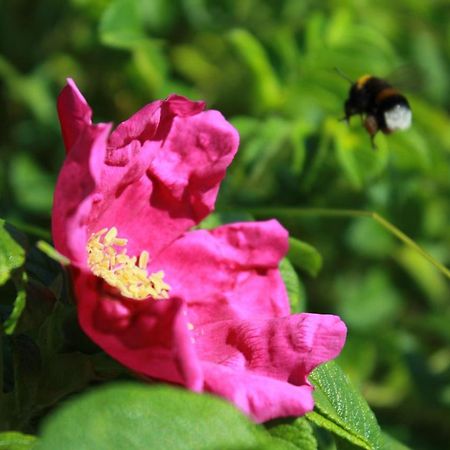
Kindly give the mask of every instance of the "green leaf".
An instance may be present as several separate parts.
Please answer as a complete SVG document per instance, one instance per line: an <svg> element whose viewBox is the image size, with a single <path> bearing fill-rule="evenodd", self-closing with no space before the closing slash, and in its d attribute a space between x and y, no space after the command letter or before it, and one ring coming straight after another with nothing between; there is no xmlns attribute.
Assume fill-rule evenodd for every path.
<svg viewBox="0 0 450 450"><path fill-rule="evenodd" d="M168 70L166 57L162 46L160 42L156 40L145 39L140 42L133 43L130 47L132 50L133 61L135 69L141 80L150 90L155 92L155 95L162 95L161 91L167 78L167 74Z"/></svg>
<svg viewBox="0 0 450 450"><path fill-rule="evenodd" d="M314 396L316 408L314 412L307 414L307 418L315 424L328 430L355 445L366 450L376 450L382 448L382 440L380 428L373 413L364 399L351 383L347 377L337 364L333 361L320 366L311 373L310 379L315 388Z"/></svg>
<svg viewBox="0 0 450 450"><path fill-rule="evenodd" d="M391 255L395 247L395 242L392 235L388 234L377 222L363 218L359 218L352 223L346 235L346 240L353 250L362 255L375 258L381 258Z"/></svg>
<svg viewBox="0 0 450 450"><path fill-rule="evenodd" d="M322 266L322 259L321 255L313 246L295 238L289 238L289 248L288 257L294 266L305 271L312 276L316 276L320 270Z"/></svg>
<svg viewBox="0 0 450 450"><path fill-rule="evenodd" d="M39 349L32 338L24 334L11 336L11 350L13 362L14 384L14 396L15 404L12 413L12 417L16 426L21 427L25 425L33 414L35 405L41 371L42 362Z"/></svg>
<svg viewBox="0 0 450 450"><path fill-rule="evenodd" d="M11 278L16 288L16 296L13 302L9 300L12 295L8 293L7 300L8 304L7 311L11 311L9 303L13 303L12 311L3 324L3 329L8 335L13 333L24 309L26 304L26 288L28 276L22 267L25 264L27 240L25 236L9 225L0 219L0 285L4 284Z"/></svg>
<svg viewBox="0 0 450 450"><path fill-rule="evenodd" d="M138 43L142 42L146 37L143 28L143 21L139 9L139 3L135 0L115 0L109 4L101 19L99 30L101 41L105 44L113 47L129 49L133 47Z"/></svg>
<svg viewBox="0 0 450 450"><path fill-rule="evenodd" d="M219 68L216 67L204 52L189 45L179 45L174 48L171 54L171 58L176 69L182 73L187 79L200 86L212 88L222 74Z"/></svg>
<svg viewBox="0 0 450 450"><path fill-rule="evenodd" d="M50 359L46 361L42 368L40 381L36 399L37 408L41 409L50 406L69 394L79 391L86 387L90 381L94 378L92 365L89 356L78 352L71 352L73 353L59 354L55 355Z"/></svg>
<svg viewBox="0 0 450 450"><path fill-rule="evenodd" d="M388 434L384 432L383 431L382 435L384 443L382 449L385 450L410 450L410 448L406 446Z"/></svg>
<svg viewBox="0 0 450 450"><path fill-rule="evenodd" d="M42 436L35 450L60 450L63 442L63 450L106 450L123 448L128 450L155 449L187 450L210 449L253 449L268 448L269 434L254 424L230 404L220 399L206 394L200 395L181 389L159 385L151 386L134 383L121 383L106 386L90 392L67 403L47 419L41 432Z"/></svg>
<svg viewBox="0 0 450 450"><path fill-rule="evenodd" d="M58 255L53 254L50 246L44 250L39 240L36 245L31 247L27 255L26 268L31 279L42 284L42 286L50 291L57 300L62 300L68 304L70 297L70 293L67 284L67 273L62 265L65 261L62 255L60 261Z"/></svg>
<svg viewBox="0 0 450 450"><path fill-rule="evenodd" d="M70 318L76 314L72 305L68 305L56 300L53 305L51 312L45 319L39 329L37 339L41 352L44 358L50 358L53 354L61 352L66 341L65 336L71 331L69 326Z"/></svg>
<svg viewBox="0 0 450 450"><path fill-rule="evenodd" d="M123 366L118 362L108 355L103 352L100 352L89 356L89 360L91 364L96 380L106 381L119 378L128 374L128 369Z"/></svg>
<svg viewBox="0 0 450 450"><path fill-rule="evenodd" d="M291 308L291 313L297 313L303 311L305 307L304 293L298 277L296 272L289 260L287 258L283 258L280 263L279 267L281 275L287 291Z"/></svg>
<svg viewBox="0 0 450 450"><path fill-rule="evenodd" d="M301 417L291 421L281 420L268 423L266 427L271 435L277 440L284 441L285 444L290 446L285 448L290 448L293 450L317 450L318 447L316 438L315 438L311 424L305 418Z"/></svg>
<svg viewBox="0 0 450 450"><path fill-rule="evenodd" d="M53 93L51 92L48 81L38 69L28 75L24 76L6 59L0 56L0 78L4 83L13 99L17 102L27 107L33 114L39 123L49 126L53 126L55 121L54 100Z"/></svg>
<svg viewBox="0 0 450 450"><path fill-rule="evenodd" d="M447 305L448 301L448 289L447 280L438 272L419 254L413 249L409 247L402 247L395 253L395 258L404 269L411 277L412 280L423 290L426 295L427 300L433 305Z"/></svg>
<svg viewBox="0 0 450 450"><path fill-rule="evenodd" d="M26 450L31 449L36 442L37 441L35 436L19 433L21 432L13 432L9 431L0 433L0 450Z"/></svg>
<svg viewBox="0 0 450 450"><path fill-rule="evenodd" d="M356 273L349 275L342 275L336 281L335 285L336 295L339 301L338 306L338 312L349 327L363 334L372 333L375 328L383 329L397 317L402 305L402 299L387 273L382 269L374 267L365 274L360 270Z"/></svg>
<svg viewBox="0 0 450 450"><path fill-rule="evenodd" d="M16 400L14 397L14 391L4 392L11 387L11 369L8 367L3 367L3 371L5 379L9 381L4 384L0 393L0 422L1 430L11 430L14 426L14 421L13 415L14 416ZM1 443L1 437L0 440Z"/></svg>
<svg viewBox="0 0 450 450"><path fill-rule="evenodd" d="M11 334L13 333L24 310L26 305L26 299L27 295L26 290L26 286L28 279L26 272L22 272L21 277L15 280L17 290L17 294L14 303L13 309L10 315L3 324L5 333L7 334Z"/></svg>
<svg viewBox="0 0 450 450"><path fill-rule="evenodd" d="M169 30L177 16L178 11L178 7L177 3L164 0L153 0L149 2L148 0L139 0L140 6L140 12L144 19L145 24L148 25L150 31L159 33L169 31Z"/></svg>
<svg viewBox="0 0 450 450"><path fill-rule="evenodd" d="M306 137L311 134L311 126L303 121L304 120L300 120L293 123L288 136L289 141L292 146L292 169L295 174L300 174L303 169L306 158L306 148L305 143Z"/></svg>
<svg viewBox="0 0 450 450"><path fill-rule="evenodd" d="M286 121L277 117L270 117L261 124L258 131L249 142L241 156L243 163L248 167L248 171L246 185L259 192L264 189L267 189L266 185L273 175L274 167L280 155L284 150L286 146L285 142L290 132L289 125Z"/></svg>
<svg viewBox="0 0 450 450"><path fill-rule="evenodd" d="M229 39L235 50L250 73L252 81L251 88L253 89L254 103L258 109L263 111L272 109L280 105L282 101L282 91L276 74L270 62L265 49L256 37L246 30L242 29L235 29L229 33Z"/></svg>
<svg viewBox="0 0 450 450"><path fill-rule="evenodd" d="M412 46L414 49L413 54L417 60L417 64L422 69L422 73L425 79L424 87L428 94L434 102L441 102L448 94L448 80L447 76L446 63L443 52L439 51L439 45L435 40L436 38L433 33L421 31L413 34Z"/></svg>
<svg viewBox="0 0 450 450"><path fill-rule="evenodd" d="M44 171L34 159L30 155L23 153L18 153L13 158L9 175L12 187L16 200L21 207L33 213L48 214L51 210L55 180L53 176Z"/></svg>
<svg viewBox="0 0 450 450"><path fill-rule="evenodd" d="M326 132L333 136L335 145L337 159L352 185L356 189L361 189L365 182L377 175L385 168L388 160L388 153L386 143L382 136L377 136L376 144L377 148L375 151L372 147L369 138L363 130L359 130L358 136L352 132L357 125L356 119L351 123L351 127L347 128L342 124L333 119L326 121Z"/></svg>
<svg viewBox="0 0 450 450"><path fill-rule="evenodd" d="M357 446L357 447L369 450L373 447L368 446L366 442L354 436L353 433L347 431L344 427L337 425L334 421L329 419L325 416L320 414L313 411L307 414L307 418L313 423L318 426L329 431L334 434Z"/></svg>
<svg viewBox="0 0 450 450"><path fill-rule="evenodd" d="M0 286L5 284L10 278L12 272L22 266L25 261L25 250L11 234L12 230L5 222L4 220L0 219Z"/></svg>
<svg viewBox="0 0 450 450"><path fill-rule="evenodd" d="M258 132L258 130L261 125L260 121L256 118L251 116L247 116L241 115L242 116L237 116L230 118L230 121L234 127L238 130L241 141L245 141L244 140Z"/></svg>

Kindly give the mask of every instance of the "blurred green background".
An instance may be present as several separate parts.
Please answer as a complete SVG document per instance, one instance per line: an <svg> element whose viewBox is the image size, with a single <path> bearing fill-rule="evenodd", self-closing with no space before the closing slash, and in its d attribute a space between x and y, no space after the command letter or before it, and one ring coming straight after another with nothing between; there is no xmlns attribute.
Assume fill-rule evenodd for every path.
<svg viewBox="0 0 450 450"><path fill-rule="evenodd" d="M0 155L0 216L35 236L48 238L53 188L64 154L54 102L67 77L73 77L93 108L95 121L122 121L146 103L174 92L207 101L209 107L221 110L241 133L241 148L221 192L218 211L250 211L256 219L275 216L297 237L315 247L323 257L323 267L316 277L300 271L304 304L308 311L339 313L349 325L349 341L339 361L369 401L384 429L415 449L442 449L450 440L450 290L448 280L418 253L397 240L373 219L345 213L340 216L300 208L326 208L377 212L407 234L443 264L450 265L450 26L449 0L354 1L250 0L96 0L44 1L2 0L0 18ZM349 85L332 70L335 65L354 79L366 72L394 80L409 98L413 112L413 127L406 132L376 138L378 148L375 152L358 118L348 127L340 120Z"/></svg>

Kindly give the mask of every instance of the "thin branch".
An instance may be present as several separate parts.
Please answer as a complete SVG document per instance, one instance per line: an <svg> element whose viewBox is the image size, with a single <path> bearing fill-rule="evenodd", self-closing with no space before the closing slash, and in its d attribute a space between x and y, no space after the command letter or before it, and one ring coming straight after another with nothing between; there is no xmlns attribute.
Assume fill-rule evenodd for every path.
<svg viewBox="0 0 450 450"><path fill-rule="evenodd" d="M320 208L271 208L267 209L259 208L251 208L246 211L257 216L264 216L279 217L288 216L289 218L302 217L337 217L367 217L372 219L405 244L416 251L434 266L443 274L450 279L450 270L437 260L403 232L376 212L359 210L334 209Z"/></svg>

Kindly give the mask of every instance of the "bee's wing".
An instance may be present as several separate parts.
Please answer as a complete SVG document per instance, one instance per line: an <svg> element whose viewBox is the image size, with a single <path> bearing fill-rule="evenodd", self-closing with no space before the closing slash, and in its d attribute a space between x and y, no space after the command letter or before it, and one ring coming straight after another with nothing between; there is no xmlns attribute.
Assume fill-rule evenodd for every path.
<svg viewBox="0 0 450 450"><path fill-rule="evenodd" d="M390 72L386 75L385 79L396 88L402 92L403 90L406 94L409 92L416 92L424 90L425 84L425 76L422 70L412 63L408 63L397 66Z"/></svg>

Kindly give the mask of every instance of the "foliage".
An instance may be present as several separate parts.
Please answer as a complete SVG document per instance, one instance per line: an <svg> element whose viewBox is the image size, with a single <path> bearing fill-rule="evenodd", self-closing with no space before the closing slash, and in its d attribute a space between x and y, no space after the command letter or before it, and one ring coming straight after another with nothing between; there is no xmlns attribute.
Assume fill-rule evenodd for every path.
<svg viewBox="0 0 450 450"><path fill-rule="evenodd" d="M398 2L265 0L83 0L31 2L3 0L0 18L0 82L2 137L0 144L0 217L7 219L0 232L1 319L3 326L0 365L0 429L36 434L45 419L43 446L53 424L95 400L96 392L76 395L67 410L54 408L61 400L92 385L130 376L86 339L78 328L66 273L45 245L35 243L39 239L50 240L49 228L53 186L64 155L54 104L66 76L74 77L97 113L96 122L113 117L117 123L151 100L173 92L207 100L208 106L222 110L240 131L242 145L221 192L218 223L250 213L255 218L277 217L292 233L290 257L283 264L283 273L294 309L340 314L349 326L349 339L338 363L368 401L384 431L418 450L445 448L450 438L448 426L450 418L449 285L445 275L428 260L450 265L450 175L450 82L447 69L450 65L449 2L404 0ZM406 132L376 138L378 150L373 152L367 134L356 118L349 127L340 121L349 85L332 70L336 65L353 79L367 72L414 85L402 88L413 106L413 127ZM310 379L317 387L317 410L307 418L257 428L267 448L403 448L394 438L381 434L374 443L347 417L337 416L324 406L324 380L339 368L325 366ZM0 443L26 449L33 438L9 433L0 435ZM148 395L178 396L169 389L136 386ZM357 391L339 372L344 402ZM246 420L230 410L230 418L241 431L248 428ZM186 404L195 407L196 395L186 393ZM226 407L207 398L210 409ZM248 434L249 449L255 443Z"/></svg>
<svg viewBox="0 0 450 450"><path fill-rule="evenodd" d="M95 449L127 448L132 449L155 448L190 449L201 448L256 449L261 447L267 439L263 430L259 429L233 407L224 401L210 396L194 394L178 389L166 387L149 387L134 383L126 383L107 386L84 395L62 408L60 412L49 419L43 428L42 438L36 448L43 450L59 449L63 441L65 449Z"/></svg>

